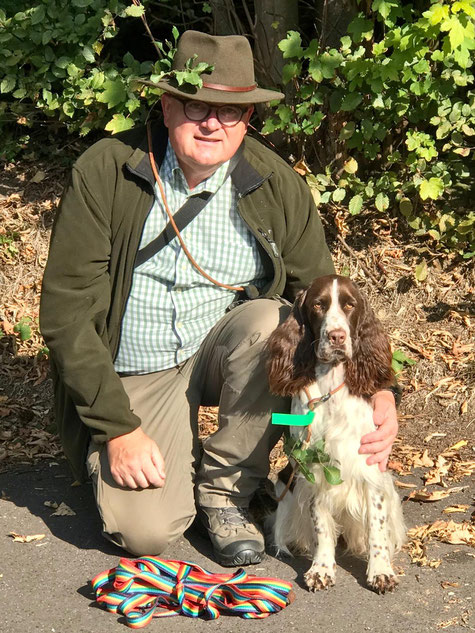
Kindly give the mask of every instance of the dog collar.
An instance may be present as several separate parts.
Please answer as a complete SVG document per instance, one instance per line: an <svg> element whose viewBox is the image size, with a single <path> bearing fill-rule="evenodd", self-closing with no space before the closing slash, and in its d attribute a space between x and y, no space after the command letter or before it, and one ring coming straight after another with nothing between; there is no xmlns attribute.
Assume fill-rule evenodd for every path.
<svg viewBox="0 0 475 633"><path fill-rule="evenodd" d="M319 404L326 402L336 393L345 386L345 382L342 382L339 386L322 396L314 398L311 398L308 388L304 388L305 395L307 396L308 400L307 406L309 407L310 411L314 411L315 407Z"/></svg>

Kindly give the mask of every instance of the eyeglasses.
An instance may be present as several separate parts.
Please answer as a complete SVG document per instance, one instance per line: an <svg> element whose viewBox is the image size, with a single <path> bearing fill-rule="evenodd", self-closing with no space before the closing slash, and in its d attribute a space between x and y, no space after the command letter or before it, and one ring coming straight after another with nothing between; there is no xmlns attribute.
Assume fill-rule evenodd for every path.
<svg viewBox="0 0 475 633"><path fill-rule="evenodd" d="M235 105L228 105L212 106L204 102L191 100L184 100L173 97L182 104L185 116L190 120L196 122L201 122L207 119L213 110L214 110L219 121L224 127L232 127L238 124L241 120L248 108L244 109Z"/></svg>

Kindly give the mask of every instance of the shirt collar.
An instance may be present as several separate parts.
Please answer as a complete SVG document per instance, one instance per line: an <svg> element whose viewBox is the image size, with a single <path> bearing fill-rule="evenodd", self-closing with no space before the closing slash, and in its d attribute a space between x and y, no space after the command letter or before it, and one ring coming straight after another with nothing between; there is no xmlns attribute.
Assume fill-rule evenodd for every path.
<svg viewBox="0 0 475 633"><path fill-rule="evenodd" d="M160 171L161 178L168 181L174 190L181 190L185 192L189 195L190 191L183 172L179 164L175 153L169 141L168 141L166 153ZM222 165L210 176L193 189L193 194L205 191L214 193L223 185L229 166L229 161L227 161Z"/></svg>

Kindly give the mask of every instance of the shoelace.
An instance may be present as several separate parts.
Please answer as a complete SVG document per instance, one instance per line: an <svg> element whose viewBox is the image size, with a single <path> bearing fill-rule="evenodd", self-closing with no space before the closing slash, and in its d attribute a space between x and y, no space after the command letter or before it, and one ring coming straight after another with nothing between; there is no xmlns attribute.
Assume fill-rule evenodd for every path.
<svg viewBox="0 0 475 633"><path fill-rule="evenodd" d="M240 526L252 523L247 509L231 507L227 507L219 508L220 519L221 519L223 523L228 524L234 526Z"/></svg>
<svg viewBox="0 0 475 633"><path fill-rule="evenodd" d="M146 556L135 560L121 558L118 566L100 573L91 581L98 603L103 604L108 611L125 616L128 627L136 629L145 627L153 617L166 617L180 614L195 618L202 616L207 619L217 619L220 614L238 615L249 619L264 618L283 609L295 599L290 583L276 578L250 576L242 568L231 574L215 574L207 571L195 564L186 561L161 559L157 557Z"/></svg>

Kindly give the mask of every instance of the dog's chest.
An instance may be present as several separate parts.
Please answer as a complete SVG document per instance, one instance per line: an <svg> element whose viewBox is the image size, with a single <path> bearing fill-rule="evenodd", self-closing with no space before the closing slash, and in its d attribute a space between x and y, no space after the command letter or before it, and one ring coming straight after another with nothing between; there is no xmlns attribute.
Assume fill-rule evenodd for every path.
<svg viewBox="0 0 475 633"><path fill-rule="evenodd" d="M358 470L363 477L368 468L366 464L366 456L358 454L361 438L364 434L374 431L373 414L371 405L363 399L349 395L348 388L344 386L324 401L314 404L314 418L310 427L291 427L291 435L304 441L309 439L309 446L315 445L319 440L324 440L325 451L330 457L332 463L340 468L343 480L347 469L353 478ZM292 413L299 414L306 414L309 410L309 399L316 399L324 397L343 382L344 377L341 373L331 376L317 377L316 381L292 400ZM317 473L320 467L317 465L311 469Z"/></svg>

